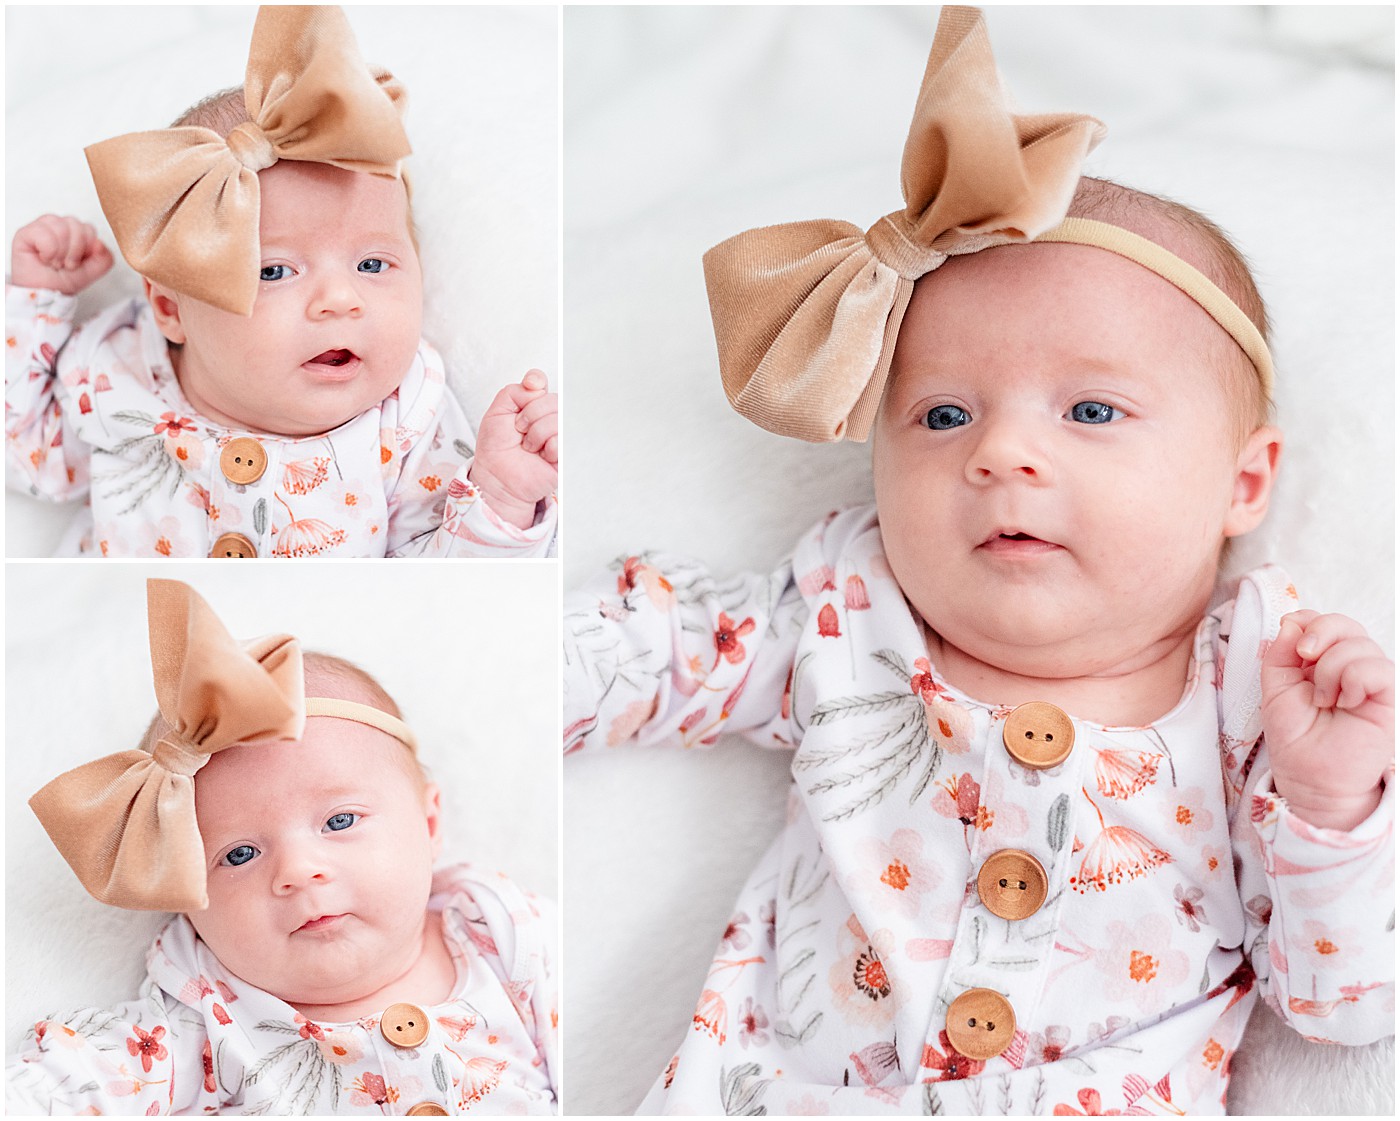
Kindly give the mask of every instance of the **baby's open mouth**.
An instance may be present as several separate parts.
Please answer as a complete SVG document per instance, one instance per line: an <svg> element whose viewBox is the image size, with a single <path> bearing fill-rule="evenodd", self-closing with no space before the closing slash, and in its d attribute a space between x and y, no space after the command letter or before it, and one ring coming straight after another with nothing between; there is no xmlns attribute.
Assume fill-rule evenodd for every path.
<svg viewBox="0 0 1400 1121"><path fill-rule="evenodd" d="M353 360L357 356L352 352L343 348L324 351L308 361L309 365L322 365L336 367L342 366Z"/></svg>

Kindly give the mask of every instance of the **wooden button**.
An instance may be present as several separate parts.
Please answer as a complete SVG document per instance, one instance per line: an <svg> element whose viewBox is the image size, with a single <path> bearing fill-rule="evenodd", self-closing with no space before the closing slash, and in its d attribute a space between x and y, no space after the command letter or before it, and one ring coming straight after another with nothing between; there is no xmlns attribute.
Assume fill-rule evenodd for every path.
<svg viewBox="0 0 1400 1121"><path fill-rule="evenodd" d="M978 894L986 908L1000 918L1015 920L1024 919L1037 911L1045 900L1048 889L1048 878L1040 862L1033 856L1021 850L1004 849L991 854L978 872L977 885Z"/></svg>
<svg viewBox="0 0 1400 1121"><path fill-rule="evenodd" d="M209 554L211 558L256 558L257 550L251 541L242 534L230 532L222 535L216 540Z"/></svg>
<svg viewBox="0 0 1400 1121"><path fill-rule="evenodd" d="M406 1111L407 1116L449 1116L449 1111L440 1104L433 1102L423 1102L413 1106Z"/></svg>
<svg viewBox="0 0 1400 1121"><path fill-rule="evenodd" d="M429 1029L428 1018L425 1012L417 1006L407 1003L397 1003L388 1007L381 1016L380 1030L386 1040L397 1047L406 1048L416 1047L426 1039Z"/></svg>
<svg viewBox="0 0 1400 1121"><path fill-rule="evenodd" d="M988 989L974 988L963 993L951 1003L946 1020L946 1032L953 1047L968 1058L984 1061L999 1055L1010 1045L1016 1029L1015 1018L1011 1005L1001 994Z"/></svg>
<svg viewBox="0 0 1400 1121"><path fill-rule="evenodd" d="M1074 741L1074 727L1068 716L1056 706L1043 702L1032 702L1019 706L1010 713L1003 728L1003 740L1008 753L1027 768L1048 769L1061 763L1071 752Z"/></svg>
<svg viewBox="0 0 1400 1121"><path fill-rule="evenodd" d="M220 455L220 467L226 478L234 484L247 485L259 480L266 469L268 460L266 452L260 442L250 437L238 437L225 444Z"/></svg>

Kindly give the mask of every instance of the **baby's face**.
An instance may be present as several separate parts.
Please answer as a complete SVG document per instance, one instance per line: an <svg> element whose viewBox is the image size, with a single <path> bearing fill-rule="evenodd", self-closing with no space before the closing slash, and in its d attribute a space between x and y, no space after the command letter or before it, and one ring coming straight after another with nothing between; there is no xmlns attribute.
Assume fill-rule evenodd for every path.
<svg viewBox="0 0 1400 1121"><path fill-rule="evenodd" d="M206 855L209 907L188 917L216 957L236 975L294 1005L343 1003L364 997L408 971L422 951L433 860L438 849L438 794L410 774L403 745L376 729L340 718L312 717L300 742L242 744L214 754L195 779L196 810Z"/></svg>
<svg viewBox="0 0 1400 1121"><path fill-rule="evenodd" d="M875 429L874 476L882 537L893 572L907 598L942 639L990 666L1035 677L1085 676L1123 668L1172 635L1189 634L1207 607L1223 538L1251 529L1262 513L1239 507L1252 485L1241 473L1221 359L1234 344L1191 299L1143 268L1095 247L1037 245L999 248L951 260L918 283L901 327L891 374Z"/></svg>
<svg viewBox="0 0 1400 1121"><path fill-rule="evenodd" d="M387 397L402 381L414 357L421 335L422 279L418 255L410 234L406 191L402 181L315 164L283 160L259 173L261 270L258 294L251 316L240 316L159 288L151 297L167 339L183 344L175 360L182 390L199 413L226 426L291 436L311 435L335 428ZM162 316L162 293L176 308L173 322Z"/></svg>

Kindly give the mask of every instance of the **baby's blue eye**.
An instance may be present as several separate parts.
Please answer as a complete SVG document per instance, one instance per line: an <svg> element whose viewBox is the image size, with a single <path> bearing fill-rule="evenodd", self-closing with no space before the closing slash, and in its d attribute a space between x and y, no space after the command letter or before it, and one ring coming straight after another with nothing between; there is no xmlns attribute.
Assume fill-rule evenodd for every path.
<svg viewBox="0 0 1400 1121"><path fill-rule="evenodd" d="M258 854L258 850L252 845L239 845L230 850L224 857L221 863L235 867L245 864L253 859Z"/></svg>
<svg viewBox="0 0 1400 1121"><path fill-rule="evenodd" d="M268 266L263 266L260 271L260 281L277 281L286 278L290 273L289 267L285 265L272 265Z"/></svg>
<svg viewBox="0 0 1400 1121"><path fill-rule="evenodd" d="M389 266L387 262L381 259L373 258L368 258L359 263L358 268L360 272L372 274L379 274L388 270Z"/></svg>
<svg viewBox="0 0 1400 1121"><path fill-rule="evenodd" d="M1086 401L1075 404L1069 412L1069 418L1079 423L1092 424L1104 424L1124 416L1122 412L1101 402Z"/></svg>
<svg viewBox="0 0 1400 1121"><path fill-rule="evenodd" d="M332 816L326 821L326 828L331 831L341 831L349 828L354 824L359 815L347 812L343 812Z"/></svg>
<svg viewBox="0 0 1400 1121"><path fill-rule="evenodd" d="M930 409L925 418L925 426L932 430L946 430L967 424L971 421L970 415L960 407L952 405L941 405Z"/></svg>

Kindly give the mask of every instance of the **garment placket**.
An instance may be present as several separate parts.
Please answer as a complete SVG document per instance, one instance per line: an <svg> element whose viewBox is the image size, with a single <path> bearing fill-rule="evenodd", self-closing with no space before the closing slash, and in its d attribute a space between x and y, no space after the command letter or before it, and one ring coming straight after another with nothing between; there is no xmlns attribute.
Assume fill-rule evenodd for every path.
<svg viewBox="0 0 1400 1121"><path fill-rule="evenodd" d="M1054 934L1069 893L1075 791L1083 784L1088 755L1082 726L1065 716L1075 733L1075 746L1063 762L1045 769L1030 768L1009 754L1005 733L1016 712L1006 715L976 712L977 741L983 756L980 792L999 789L1026 814L1028 824L1024 837L1006 837L996 826L997 806L979 805L979 813L993 814L987 828L971 827L969 878L949 961L926 1034L927 1041L938 1054L945 1050L939 1034L945 1031L961 1055L958 1038L987 1031L986 1041L968 1058L1011 1069L1001 1055L1014 1044L1014 1035L1035 1024L1054 944ZM998 917L978 892L978 877L990 860L1019 862L1031 857L1045 876L1045 899L1024 917ZM1008 1010L1015 1017L1012 1025L1000 1020ZM926 1066L920 1072L921 1078L937 1073ZM949 1016L957 1001L957 1022ZM1023 865L1033 877L1034 865Z"/></svg>
<svg viewBox="0 0 1400 1121"><path fill-rule="evenodd" d="M282 442L274 439L262 440L246 436L215 436L207 449L211 463L209 489L210 519L209 523L210 555L216 557L270 557L272 549L270 526L277 495L283 455Z"/></svg>

